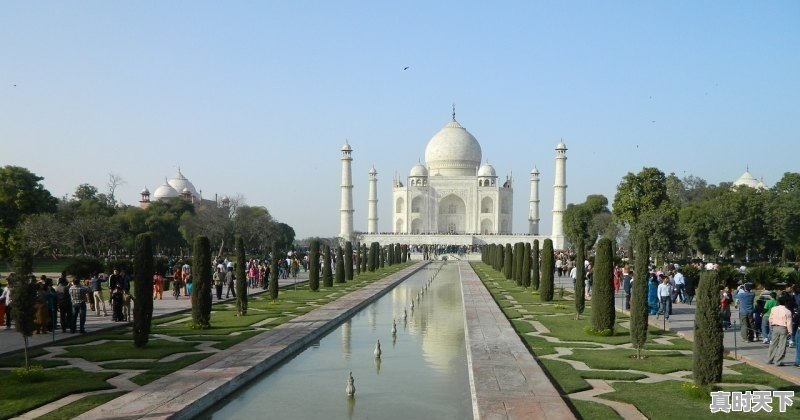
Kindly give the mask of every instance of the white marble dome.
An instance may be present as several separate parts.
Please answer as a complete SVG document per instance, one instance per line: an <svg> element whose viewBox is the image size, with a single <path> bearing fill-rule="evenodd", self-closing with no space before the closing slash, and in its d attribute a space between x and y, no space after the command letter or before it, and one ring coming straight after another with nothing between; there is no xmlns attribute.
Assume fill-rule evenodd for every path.
<svg viewBox="0 0 800 420"><path fill-rule="evenodd" d="M165 183L156 188L153 194L153 197L156 201L164 199L177 198L179 197L178 191L173 188L166 179Z"/></svg>
<svg viewBox="0 0 800 420"><path fill-rule="evenodd" d="M766 186L751 174L748 169L735 181L733 182L733 186L746 186L752 188L765 188Z"/></svg>
<svg viewBox="0 0 800 420"><path fill-rule="evenodd" d="M193 184L181 173L180 168L178 168L176 175L168 181L169 185L177 192L178 191L184 192L182 191L187 190L195 197L199 197L199 195Z"/></svg>
<svg viewBox="0 0 800 420"><path fill-rule="evenodd" d="M425 154L425 159L429 172L434 175L453 176L475 176L475 168L479 166L482 158L481 147L476 138L457 122L453 116L452 121L448 122L442 129L431 138L426 147Z"/></svg>
<svg viewBox="0 0 800 420"><path fill-rule="evenodd" d="M428 171L426 167L420 163L419 163L412 167L409 177L427 177L428 175Z"/></svg>
<svg viewBox="0 0 800 420"><path fill-rule="evenodd" d="M482 165L481 166L478 171L478 176L481 177L495 177L497 176L494 167L487 162Z"/></svg>

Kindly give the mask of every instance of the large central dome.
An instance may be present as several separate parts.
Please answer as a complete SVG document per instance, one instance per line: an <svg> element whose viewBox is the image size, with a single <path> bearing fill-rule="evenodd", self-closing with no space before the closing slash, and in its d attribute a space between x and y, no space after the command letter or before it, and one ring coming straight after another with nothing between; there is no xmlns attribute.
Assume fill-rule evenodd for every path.
<svg viewBox="0 0 800 420"><path fill-rule="evenodd" d="M426 147L425 160L429 170L429 176L441 175L446 176L475 176L476 170L482 159L482 153L480 145L474 136L458 123L453 114L453 119L431 138Z"/></svg>

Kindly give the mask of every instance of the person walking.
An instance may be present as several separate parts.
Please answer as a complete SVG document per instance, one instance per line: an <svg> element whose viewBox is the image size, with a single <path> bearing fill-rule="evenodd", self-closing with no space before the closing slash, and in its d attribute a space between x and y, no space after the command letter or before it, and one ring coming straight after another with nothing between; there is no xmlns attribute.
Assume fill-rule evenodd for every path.
<svg viewBox="0 0 800 420"><path fill-rule="evenodd" d="M630 306L632 285L633 278L631 272L627 271L627 267L626 270L623 274L622 281L622 285L625 296L625 310L630 310Z"/></svg>
<svg viewBox="0 0 800 420"><path fill-rule="evenodd" d="M762 328L761 333L763 340L763 344L770 344L770 328L769 317L771 314L771 310L778 304L776 292L771 292L766 300L765 300L763 309L762 318Z"/></svg>
<svg viewBox="0 0 800 420"><path fill-rule="evenodd" d="M753 316L754 308L755 294L751 289L752 287L750 283L746 283L742 289L740 289L736 296L739 303L739 315L741 327L740 331L742 339L749 342L754 341L754 320Z"/></svg>
<svg viewBox="0 0 800 420"><path fill-rule="evenodd" d="M90 283L93 297L96 316L100 316L100 310L101 304L104 316L109 316L106 308L103 294L102 281L100 277L95 273L92 278Z"/></svg>
<svg viewBox="0 0 800 420"><path fill-rule="evenodd" d="M769 350L767 363L782 366L786 351L788 334L792 329L792 314L786 305L788 299L782 294L778 299L778 306L772 308L769 320L771 331L771 340Z"/></svg>
<svg viewBox="0 0 800 420"><path fill-rule="evenodd" d="M88 292L86 287L80 284L80 280L77 277L73 279L73 284L69 290L70 299L72 303L72 322L70 330L71 333L75 333L78 326L80 326L79 333L85 333L86 309L86 304L88 297Z"/></svg>
<svg viewBox="0 0 800 420"><path fill-rule="evenodd" d="M672 307L672 296L673 288L669 280L670 279L662 274L661 273L660 278L661 282L658 287L657 291L660 304L659 313L656 318L663 313L665 320L669 320L669 316L671 315Z"/></svg>
<svg viewBox="0 0 800 420"><path fill-rule="evenodd" d="M679 269L676 269L673 279L675 286L676 291L675 292L675 297L673 300L673 304L677 302L680 298L680 303L684 303L687 299L685 295L685 278Z"/></svg>
<svg viewBox="0 0 800 420"><path fill-rule="evenodd" d="M214 283L216 291L217 300L221 300L222 298L223 285L225 280L225 275L222 271L221 267L217 265L213 278Z"/></svg>
<svg viewBox="0 0 800 420"><path fill-rule="evenodd" d="M157 299L162 300L163 296L163 276L159 272L155 272L153 278L153 300Z"/></svg>
<svg viewBox="0 0 800 420"><path fill-rule="evenodd" d="M231 266L225 274L225 281L227 285L226 299L230 296L231 292L234 298L236 298L235 284L234 280L235 280L233 271Z"/></svg>
<svg viewBox="0 0 800 420"><path fill-rule="evenodd" d="M11 329L12 315L12 299L11 295L12 291L10 278L8 278L6 287L3 290L2 294L0 294L0 298L4 303L5 308L5 312L6 330Z"/></svg>
<svg viewBox="0 0 800 420"><path fill-rule="evenodd" d="M732 300L729 287L725 287L722 291L720 297L720 315L723 326L726 331L731 325L731 316L730 305Z"/></svg>

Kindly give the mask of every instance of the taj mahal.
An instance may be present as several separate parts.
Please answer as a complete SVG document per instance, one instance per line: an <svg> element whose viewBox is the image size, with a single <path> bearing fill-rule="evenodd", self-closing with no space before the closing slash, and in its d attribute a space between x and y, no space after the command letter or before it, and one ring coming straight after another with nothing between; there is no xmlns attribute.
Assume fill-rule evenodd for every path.
<svg viewBox="0 0 800 420"><path fill-rule="evenodd" d="M367 233L354 232L353 225L352 171L353 149L347 141L341 148L342 177L341 181L340 236L343 240L378 243L471 245L541 241L551 238L555 249L562 249L566 246L563 228L563 214L566 207L566 146L562 140L556 147L552 217L552 233L548 236L539 233L539 191L540 171L534 166L530 173L528 235L512 235L513 207L513 178L498 179L496 169L483 159L481 146L477 139L456 120L454 108L451 120L428 141L425 151L425 162L414 165L405 179L393 178L391 214L392 233L378 233L378 211L377 171L373 166L368 173L368 190Z"/></svg>

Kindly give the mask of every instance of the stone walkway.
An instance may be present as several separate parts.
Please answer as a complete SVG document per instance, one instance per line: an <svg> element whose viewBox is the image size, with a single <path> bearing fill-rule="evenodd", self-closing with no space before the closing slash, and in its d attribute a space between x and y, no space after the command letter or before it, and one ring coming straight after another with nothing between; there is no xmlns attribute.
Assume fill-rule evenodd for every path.
<svg viewBox="0 0 800 420"><path fill-rule="evenodd" d="M476 419L569 419L575 417L555 387L523 343L510 323L470 265L465 262L459 262L466 323L465 333L467 342L474 415Z"/></svg>

